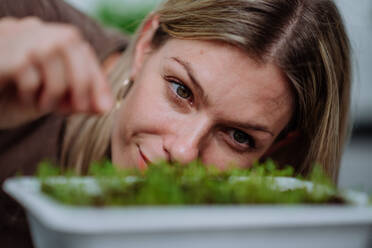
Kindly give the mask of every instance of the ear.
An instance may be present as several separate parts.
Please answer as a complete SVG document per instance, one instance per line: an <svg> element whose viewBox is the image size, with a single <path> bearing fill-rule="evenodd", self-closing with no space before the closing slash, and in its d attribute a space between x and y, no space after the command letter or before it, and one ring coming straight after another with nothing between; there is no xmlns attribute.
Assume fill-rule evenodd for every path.
<svg viewBox="0 0 372 248"><path fill-rule="evenodd" d="M300 132L296 130L290 132L283 138L278 141L274 142L271 146L265 153L262 157L271 157L269 156L276 152L279 151L285 147L289 146L297 141L300 136Z"/></svg>
<svg viewBox="0 0 372 248"><path fill-rule="evenodd" d="M151 42L154 35L156 31L159 26L159 16L155 15L150 15L150 17L145 21L144 25L143 25L136 43L135 46L133 62L131 70L130 77L134 80L136 76L140 70L147 56L152 50Z"/></svg>

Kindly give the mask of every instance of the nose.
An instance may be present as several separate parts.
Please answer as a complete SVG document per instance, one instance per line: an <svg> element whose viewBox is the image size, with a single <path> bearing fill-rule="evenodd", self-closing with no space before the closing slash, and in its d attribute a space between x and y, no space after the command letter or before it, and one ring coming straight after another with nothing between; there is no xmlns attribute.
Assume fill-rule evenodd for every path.
<svg viewBox="0 0 372 248"><path fill-rule="evenodd" d="M202 146L207 138L210 127L209 122L207 118L199 118L195 119L186 121L182 121L182 123L174 123L172 130L165 138L164 143L164 149L168 154L169 160L172 162L178 162L182 164L186 164L191 162L199 157L201 152Z"/></svg>

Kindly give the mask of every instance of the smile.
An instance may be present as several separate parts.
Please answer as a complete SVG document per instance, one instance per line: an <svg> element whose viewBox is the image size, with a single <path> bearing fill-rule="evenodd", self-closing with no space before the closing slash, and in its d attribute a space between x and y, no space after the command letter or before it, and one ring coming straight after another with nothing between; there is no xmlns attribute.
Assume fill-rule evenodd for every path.
<svg viewBox="0 0 372 248"><path fill-rule="evenodd" d="M139 161L139 165L138 165L140 170L143 170L147 168L150 163L151 165L151 162L142 151L138 145L137 145L140 157Z"/></svg>

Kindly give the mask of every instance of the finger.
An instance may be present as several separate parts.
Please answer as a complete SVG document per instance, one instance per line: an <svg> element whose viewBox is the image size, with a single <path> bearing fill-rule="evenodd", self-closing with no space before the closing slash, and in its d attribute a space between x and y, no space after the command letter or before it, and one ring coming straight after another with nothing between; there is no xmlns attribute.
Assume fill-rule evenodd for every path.
<svg viewBox="0 0 372 248"><path fill-rule="evenodd" d="M35 18L25 18L20 20L9 18L5 18L0 21L2 26L0 29L0 37L2 32L6 33L0 38L0 53L3 59L0 60L0 81L14 80L16 75L25 68L32 62L32 58L30 56L35 46L40 46L40 33L42 29L41 27L41 22ZM27 43L23 41L27 39Z"/></svg>
<svg viewBox="0 0 372 248"><path fill-rule="evenodd" d="M68 85L68 88L65 95L64 96L58 104L56 111L62 114L70 114L76 112L76 111L71 103L71 92Z"/></svg>
<svg viewBox="0 0 372 248"><path fill-rule="evenodd" d="M44 58L49 56L55 54L56 51L63 52L65 49L73 44L77 44L81 42L81 36L77 28L68 25L58 24L47 24L40 28L38 34L46 38L41 40L36 38L31 41L35 42L33 43L38 42L37 49L37 54L34 54L35 57L39 57Z"/></svg>
<svg viewBox="0 0 372 248"><path fill-rule="evenodd" d="M71 99L71 103L73 111L84 112L89 111L89 81L91 77L89 73L88 66L84 57L84 53L81 48L82 47L81 43L68 47L65 51L64 58L67 70L67 75L69 88Z"/></svg>
<svg viewBox="0 0 372 248"><path fill-rule="evenodd" d="M35 65L31 64L29 64L22 70L18 72L15 76L15 80L17 87L19 97L21 101L25 104L30 104L34 103L36 96L36 95L41 84L41 77L39 71Z"/></svg>
<svg viewBox="0 0 372 248"><path fill-rule="evenodd" d="M64 63L62 57L57 53L48 59L44 59L41 63L41 69L43 78L42 79L43 83L39 98L38 105L40 109L45 112L50 111L56 108L58 104L62 99L67 89L67 85L65 75Z"/></svg>
<svg viewBox="0 0 372 248"><path fill-rule="evenodd" d="M8 31L13 29L19 25L16 24L20 21L19 20L13 17L2 17L0 23L0 33L4 32L8 32Z"/></svg>
<svg viewBox="0 0 372 248"><path fill-rule="evenodd" d="M74 108L73 110L72 105L70 99L65 99L61 101L58 106L57 111L62 114L68 114L74 112Z"/></svg>
<svg viewBox="0 0 372 248"><path fill-rule="evenodd" d="M112 108L113 102L111 91L103 72L99 65L97 61L98 61L95 55L92 50L89 46L84 46L83 50L86 55L85 58L89 65L90 75L92 75L92 79L89 84L90 90L90 100L91 106L94 112L99 113L103 113L108 111Z"/></svg>

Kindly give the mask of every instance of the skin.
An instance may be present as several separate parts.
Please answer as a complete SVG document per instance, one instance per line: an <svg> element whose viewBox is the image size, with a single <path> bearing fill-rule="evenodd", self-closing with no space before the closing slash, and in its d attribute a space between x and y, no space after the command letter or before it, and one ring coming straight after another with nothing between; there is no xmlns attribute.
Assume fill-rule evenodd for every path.
<svg viewBox="0 0 372 248"><path fill-rule="evenodd" d="M0 129L6 129L13 128L36 119L50 112L58 112L66 114L79 113L100 114L110 110L112 105L112 96L103 71L95 54L90 46L82 37L77 29L72 25L46 23L35 17L21 19L5 18L0 19L0 52L1 56L0 63L0 111L2 115L0 121Z"/></svg>
<svg viewBox="0 0 372 248"><path fill-rule="evenodd" d="M272 63L258 64L242 51L235 47L217 42L205 41L171 39L158 49L152 49L150 41L158 25L156 18L152 18L145 26L136 47L131 76L134 84L121 107L116 113L111 142L113 163L121 167L137 167L144 170L148 164L159 160L176 161L185 164L199 158L206 164L213 164L223 169L231 163L247 167L269 150L275 147L274 140L290 119L293 109L293 102L290 87L279 69ZM107 61L101 68L89 45L82 39L78 31L72 26L44 23L36 18L16 19L5 18L0 21L0 33L3 38L0 43L1 58L0 63L0 109L2 114L0 128L11 128L33 120L49 112L78 113L102 113L110 109L112 104L110 90L104 76L104 70L110 67L114 62Z"/></svg>
<svg viewBox="0 0 372 248"><path fill-rule="evenodd" d="M153 23L139 40L135 56L135 61L132 76L134 84L117 113L112 135L112 161L120 167L136 167L143 170L152 162L163 160L186 164L198 158L206 164L212 164L222 169L232 164L244 167L248 167L274 145L274 140L290 120L293 109L293 99L289 85L280 70L272 63L258 64L238 48L225 44L209 41L171 39L156 51L150 46L151 34L156 27ZM190 75L198 82L199 87L194 83Z"/></svg>

